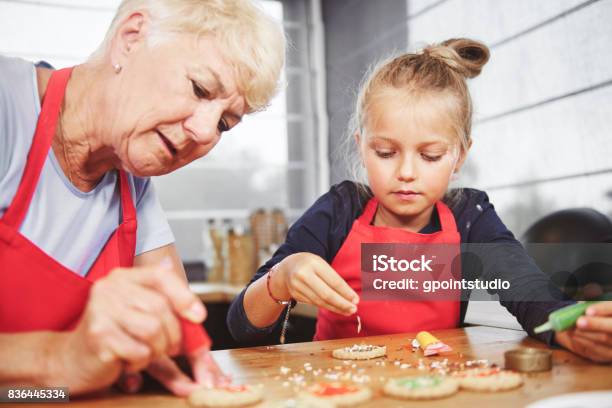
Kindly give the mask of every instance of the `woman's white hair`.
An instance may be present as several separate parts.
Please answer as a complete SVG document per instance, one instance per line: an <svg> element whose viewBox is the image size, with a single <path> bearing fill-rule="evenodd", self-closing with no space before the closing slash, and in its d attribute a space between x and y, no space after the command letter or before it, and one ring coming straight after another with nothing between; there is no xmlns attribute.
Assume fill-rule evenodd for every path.
<svg viewBox="0 0 612 408"><path fill-rule="evenodd" d="M164 41L171 40L174 34L213 35L224 56L231 64L235 74L235 78L251 112L265 108L277 91L285 57L285 36L280 24L266 14L251 0L123 0L120 5L101 45L90 57L90 61L103 61L109 52L111 43L120 25L135 12L145 12L150 19L151 26L147 42L152 47Z"/></svg>

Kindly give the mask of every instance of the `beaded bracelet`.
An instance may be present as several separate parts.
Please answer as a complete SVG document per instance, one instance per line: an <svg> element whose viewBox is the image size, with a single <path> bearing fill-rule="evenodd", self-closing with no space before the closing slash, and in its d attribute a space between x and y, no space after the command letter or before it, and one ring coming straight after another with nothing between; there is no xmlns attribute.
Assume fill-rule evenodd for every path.
<svg viewBox="0 0 612 408"><path fill-rule="evenodd" d="M276 271L278 268L279 264L277 263L268 271L266 281L267 290L270 297L273 300L278 304L286 306L292 303L292 299L286 300L281 300L277 298L272 294L270 285L272 273Z"/></svg>
<svg viewBox="0 0 612 408"><path fill-rule="evenodd" d="M285 316L283 320L280 337L280 343L283 344L285 343L286 333L290 311L293 306L293 299L286 300L282 300L278 299L272 294L270 286L271 278L272 273L278 268L279 264L277 263L268 271L266 279L266 284L268 293L271 299L275 301L278 304L285 306L287 306Z"/></svg>

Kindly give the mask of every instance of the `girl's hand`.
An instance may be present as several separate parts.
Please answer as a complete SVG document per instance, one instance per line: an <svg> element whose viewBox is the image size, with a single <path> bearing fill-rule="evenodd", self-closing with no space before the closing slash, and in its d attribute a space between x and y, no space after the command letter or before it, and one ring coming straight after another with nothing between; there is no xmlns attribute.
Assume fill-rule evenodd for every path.
<svg viewBox="0 0 612 408"><path fill-rule="evenodd" d="M285 258L279 265L271 277L272 287L272 293L280 299L292 298L299 302L311 304L346 316L354 314L357 310L356 305L359 301L359 297L340 275L325 261L320 257L310 253L303 252L293 254Z"/></svg>
<svg viewBox="0 0 612 408"><path fill-rule="evenodd" d="M589 306L586 311L586 315L579 318L577 322L576 327L566 331L556 333L555 339L560 344L572 351L595 362L604 363L612 363L612 301L605 301Z"/></svg>

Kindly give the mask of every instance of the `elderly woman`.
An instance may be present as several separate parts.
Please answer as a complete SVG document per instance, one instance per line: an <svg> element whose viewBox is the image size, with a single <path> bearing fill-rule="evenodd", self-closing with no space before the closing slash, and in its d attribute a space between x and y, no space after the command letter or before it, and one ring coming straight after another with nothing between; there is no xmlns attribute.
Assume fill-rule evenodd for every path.
<svg viewBox="0 0 612 408"><path fill-rule="evenodd" d="M136 373L145 369L176 394L185 395L199 385L224 379L208 352L208 346L200 324L205 319L205 309L188 287L169 227L148 177L169 173L209 153L224 132L239 124L243 115L263 108L275 93L284 58L284 38L281 28L247 0L125 0L120 6L102 45L85 64L53 72L22 60L0 57L0 240L0 384L67 386L73 395L103 388L115 382L122 373ZM186 351L196 380L182 373L170 357Z"/></svg>

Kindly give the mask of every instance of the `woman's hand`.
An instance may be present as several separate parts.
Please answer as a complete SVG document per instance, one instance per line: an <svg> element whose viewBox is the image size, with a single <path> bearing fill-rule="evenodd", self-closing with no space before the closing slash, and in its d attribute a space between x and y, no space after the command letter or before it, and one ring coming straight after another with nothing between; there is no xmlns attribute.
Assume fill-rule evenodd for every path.
<svg viewBox="0 0 612 408"><path fill-rule="evenodd" d="M206 314L205 309L197 297L190 292L186 283L170 270L170 264L151 267L119 268L94 284L85 310L78 325L68 336L63 348L60 371L74 394L102 388L113 383L122 372L135 373L145 368L158 359L178 354L181 347L181 336L178 315L195 322L202 322Z"/></svg>
<svg viewBox="0 0 612 408"><path fill-rule="evenodd" d="M166 356L160 357L155 360L147 367L146 371L175 395L183 397L189 396L194 391L203 387L209 387L229 384L231 382L230 378L224 375L210 354L210 350L203 347L188 355L187 355L195 380L186 375L170 357ZM140 373L124 373L118 382L119 388L128 393L134 393L140 390L143 382L142 377Z"/></svg>
<svg viewBox="0 0 612 408"><path fill-rule="evenodd" d="M359 301L359 297L340 275L323 259L313 254L303 252L293 254L285 258L272 273L271 280L271 290L273 295L280 299L292 298L299 302L311 304L347 316L355 313L357 309L356 305Z"/></svg>
<svg viewBox="0 0 612 408"><path fill-rule="evenodd" d="M586 315L579 318L576 324L576 327L566 331L556 333L555 340L561 345L579 355L599 363L612 363L612 301L605 301L589 306L586 311Z"/></svg>

